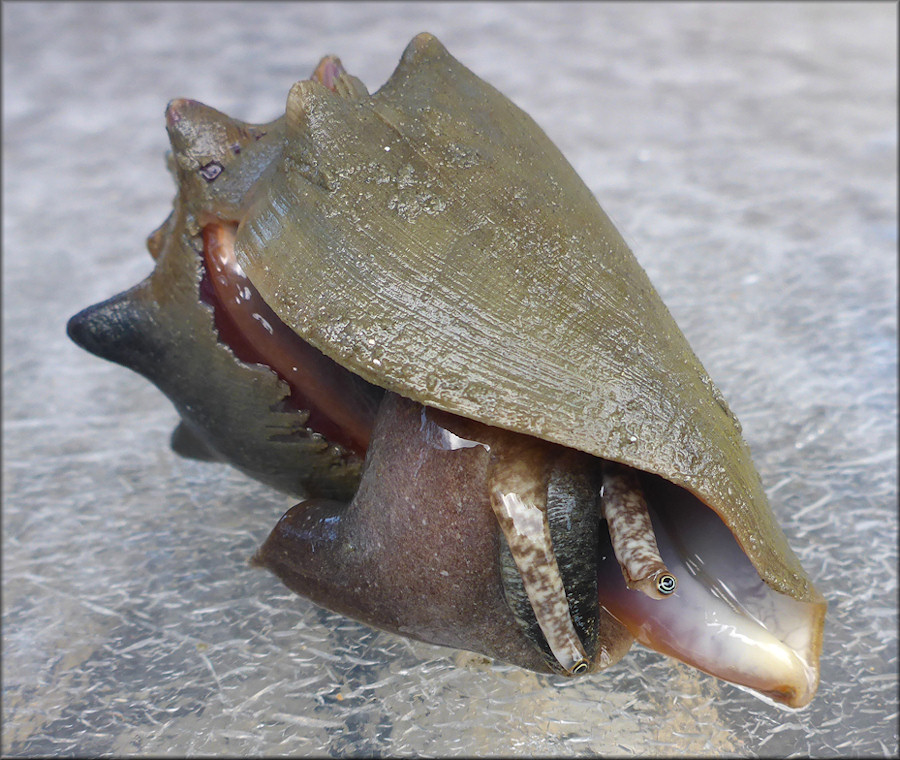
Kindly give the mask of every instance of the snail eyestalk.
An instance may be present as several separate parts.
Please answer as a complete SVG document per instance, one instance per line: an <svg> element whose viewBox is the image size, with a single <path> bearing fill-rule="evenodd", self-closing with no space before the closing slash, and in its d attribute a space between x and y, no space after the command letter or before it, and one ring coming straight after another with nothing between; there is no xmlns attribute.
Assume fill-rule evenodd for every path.
<svg viewBox="0 0 900 760"><path fill-rule="evenodd" d="M654 599L666 599L674 593L677 587L677 577L670 572L661 558L646 502L636 475L630 468L611 462L605 462L603 468L603 486L601 494L601 506L603 517L607 520L612 546L628 587L639 591Z"/></svg>
<svg viewBox="0 0 900 760"><path fill-rule="evenodd" d="M505 439L502 444L492 446L492 465L490 477L490 499L492 507L518 569L537 622L555 659L569 675L579 674L588 668L590 661L574 625L565 588L552 544L547 512L546 446L542 445L519 444Z"/></svg>

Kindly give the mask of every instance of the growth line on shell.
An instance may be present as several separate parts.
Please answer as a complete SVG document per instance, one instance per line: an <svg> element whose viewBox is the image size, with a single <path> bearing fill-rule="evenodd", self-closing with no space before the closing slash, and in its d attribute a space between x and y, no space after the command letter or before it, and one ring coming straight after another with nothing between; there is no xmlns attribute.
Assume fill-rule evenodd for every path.
<svg viewBox="0 0 900 760"><path fill-rule="evenodd" d="M636 475L632 469L613 462L605 462L603 466L603 485L601 497L602 516L607 520L612 546L628 587L640 591L653 599L664 599L673 594L677 586L677 578L670 572L661 558L645 499Z"/></svg>

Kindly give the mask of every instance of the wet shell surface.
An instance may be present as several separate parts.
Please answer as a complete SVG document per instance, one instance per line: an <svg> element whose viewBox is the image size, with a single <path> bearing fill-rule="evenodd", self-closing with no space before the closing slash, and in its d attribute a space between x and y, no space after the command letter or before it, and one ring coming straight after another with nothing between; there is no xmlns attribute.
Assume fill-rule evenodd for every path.
<svg viewBox="0 0 900 760"><path fill-rule="evenodd" d="M284 116L266 125L243 124L195 101L173 100L165 113L178 192L173 213L147 243L157 265L143 284L72 317L68 332L81 346L144 374L170 397L183 418L172 445L185 455L226 461L281 490L306 498L283 517L255 559L311 600L381 628L435 643L473 650L532 669L571 675L608 668L628 650L632 638L793 707L807 703L816 690L825 606L776 523L734 417L623 240L580 178L531 117L453 58L435 38L424 33L412 40L388 82L373 95L332 56L290 90Z"/></svg>

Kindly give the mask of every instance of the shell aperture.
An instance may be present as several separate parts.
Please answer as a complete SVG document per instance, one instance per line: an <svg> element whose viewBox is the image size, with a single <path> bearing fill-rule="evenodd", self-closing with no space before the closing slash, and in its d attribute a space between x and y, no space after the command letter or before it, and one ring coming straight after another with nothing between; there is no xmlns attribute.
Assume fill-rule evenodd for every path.
<svg viewBox="0 0 900 760"><path fill-rule="evenodd" d="M599 585L604 589L600 603L640 641L654 649L790 707L800 707L808 703L817 689L824 604L803 602L775 592L762 581L721 520L695 498L660 479L644 476L659 549L669 568L678 568L679 586L668 602L660 604L629 587L614 556L611 543L604 543L599 564Z"/></svg>
<svg viewBox="0 0 900 760"><path fill-rule="evenodd" d="M376 411L382 395L380 390L345 370L301 339L283 323L265 303L237 263L234 253L235 224L210 223L203 228L203 255L205 268L213 290L208 299L214 305L219 336L243 362L260 363L272 369L290 386L293 406L308 412L307 425L328 440L360 456L365 456Z"/></svg>
<svg viewBox="0 0 900 760"><path fill-rule="evenodd" d="M151 277L130 291L72 317L69 334L86 349L143 373L171 398L183 418L178 447L231 462L252 476L306 499L283 516L256 559L311 600L380 628L439 644L471 649L539 671L571 674L605 669L626 653L632 638L797 707L814 693L824 605L775 523L736 422L625 244L572 168L529 117L449 55L433 37L422 34L411 43L388 83L373 95L331 55L289 93L285 116L265 125L245 125L194 101L174 100L166 113L178 190L173 214L147 242L156 263ZM723 624L706 625L707 603L719 604L731 561L706 552L722 544L666 527L667 501L693 503L726 532L750 579L725 583L742 601L725 603L782 642L766 655L795 664L786 677L735 646L721 645ZM679 498L662 498L641 472L664 478ZM600 493L604 467L612 479L604 493L625 496L604 506ZM697 653L685 640L706 642Z"/></svg>

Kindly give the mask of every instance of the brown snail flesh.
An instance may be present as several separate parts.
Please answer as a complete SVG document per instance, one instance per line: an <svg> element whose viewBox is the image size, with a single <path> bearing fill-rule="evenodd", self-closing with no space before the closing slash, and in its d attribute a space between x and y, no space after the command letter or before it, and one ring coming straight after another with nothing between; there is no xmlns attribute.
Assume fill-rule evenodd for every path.
<svg viewBox="0 0 900 760"><path fill-rule="evenodd" d="M389 81L373 96L331 56L291 90L284 116L266 125L243 124L192 100L170 102L166 115L178 192L173 213L147 242L157 265L145 282L71 318L68 332L80 346L148 376L173 402L183 419L172 441L179 453L230 462L251 476L305 499L283 516L254 559L312 601L380 628L433 643L477 651L533 670L571 675L601 670L621 659L634 639L789 706L804 706L815 694L825 606L775 523L737 423L615 228L566 161L530 117L460 64L429 34L413 39Z"/></svg>

